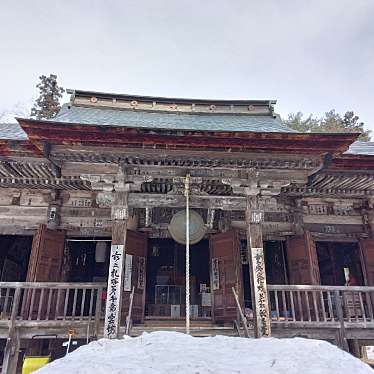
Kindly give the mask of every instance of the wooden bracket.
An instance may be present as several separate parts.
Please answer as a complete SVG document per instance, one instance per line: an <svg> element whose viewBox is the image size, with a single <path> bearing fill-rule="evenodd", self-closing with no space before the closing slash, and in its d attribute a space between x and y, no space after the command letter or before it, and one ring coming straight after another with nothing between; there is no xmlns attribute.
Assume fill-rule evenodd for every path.
<svg viewBox="0 0 374 374"><path fill-rule="evenodd" d="M50 155L51 153L51 144L48 142L43 142L43 156L51 162L51 168L53 175L57 178L61 178L61 169L62 163L60 162L56 162L56 161L51 159Z"/></svg>

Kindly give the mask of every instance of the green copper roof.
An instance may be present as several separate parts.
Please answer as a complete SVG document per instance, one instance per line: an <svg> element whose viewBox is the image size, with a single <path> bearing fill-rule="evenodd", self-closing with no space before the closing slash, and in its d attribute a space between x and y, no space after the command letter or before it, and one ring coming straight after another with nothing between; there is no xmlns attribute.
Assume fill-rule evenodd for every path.
<svg viewBox="0 0 374 374"><path fill-rule="evenodd" d="M49 121L105 126L163 129L209 131L229 131L236 132L240 131L257 132L296 132L283 124L279 116L265 115L220 114L201 114L179 113L133 110L125 110L94 108L78 106L73 106L65 104L57 116Z"/></svg>

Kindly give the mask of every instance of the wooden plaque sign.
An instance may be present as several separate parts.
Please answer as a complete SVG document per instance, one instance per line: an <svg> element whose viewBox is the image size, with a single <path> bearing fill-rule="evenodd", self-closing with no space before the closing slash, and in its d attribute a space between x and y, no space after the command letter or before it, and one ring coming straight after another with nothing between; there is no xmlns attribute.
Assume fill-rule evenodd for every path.
<svg viewBox="0 0 374 374"><path fill-rule="evenodd" d="M145 257L139 257L138 260L138 283L137 285L138 289L144 290L145 288L145 267L146 261Z"/></svg>
<svg viewBox="0 0 374 374"><path fill-rule="evenodd" d="M220 283L219 276L219 259L217 258L213 258L212 261L212 290L218 290L219 288Z"/></svg>

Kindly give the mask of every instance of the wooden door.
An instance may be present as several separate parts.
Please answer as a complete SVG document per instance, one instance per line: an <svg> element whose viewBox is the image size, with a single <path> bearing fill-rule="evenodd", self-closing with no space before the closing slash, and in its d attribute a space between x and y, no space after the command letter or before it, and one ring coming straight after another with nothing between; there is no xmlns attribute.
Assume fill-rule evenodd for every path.
<svg viewBox="0 0 374 374"><path fill-rule="evenodd" d="M309 232L305 232L305 234L301 236L296 236L292 237L287 240L287 256L289 273L290 284L311 285L316 285L320 284L320 277L316 246Z"/></svg>
<svg viewBox="0 0 374 374"><path fill-rule="evenodd" d="M125 250L126 255L124 269L125 269L124 282L123 307L122 310L123 317L127 316L129 311L131 290L134 286L134 296L132 310L132 315L131 320L139 322L144 321L145 301L146 277L147 247L147 237L143 234L131 230L127 230L127 234Z"/></svg>
<svg viewBox="0 0 374 374"><path fill-rule="evenodd" d="M370 286L374 286L374 239L361 239L360 242L361 262L364 278L365 285Z"/></svg>
<svg viewBox="0 0 374 374"><path fill-rule="evenodd" d="M26 280L28 282L60 282L65 239L65 232L49 229L44 225L40 225L35 235L34 235ZM33 318L37 316L43 320L46 316L47 310L46 299L42 298L43 292L30 289L22 295L24 299L22 313L25 318ZM52 299L52 306L55 301L55 293Z"/></svg>
<svg viewBox="0 0 374 374"><path fill-rule="evenodd" d="M240 245L237 231L228 231L228 232L212 235L210 239L210 259L211 279L212 301L212 312L214 320L224 322L228 321L233 322L237 317L237 310L234 296L232 290L234 286L238 293L241 305L244 306L244 296L242 284L242 268L240 254Z"/></svg>
<svg viewBox="0 0 374 374"><path fill-rule="evenodd" d="M33 240L31 253L29 263L27 277L27 282L57 282L61 281L61 270L63 257L65 237L65 232L49 229L44 225L40 225L35 235Z"/></svg>

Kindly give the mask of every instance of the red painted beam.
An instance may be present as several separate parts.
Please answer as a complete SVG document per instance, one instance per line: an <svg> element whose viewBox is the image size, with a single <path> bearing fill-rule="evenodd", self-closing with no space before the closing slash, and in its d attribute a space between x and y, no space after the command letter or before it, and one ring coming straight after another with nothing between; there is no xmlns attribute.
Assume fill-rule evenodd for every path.
<svg viewBox="0 0 374 374"><path fill-rule="evenodd" d="M41 151L33 144L28 140L21 140L23 141L15 140L8 140L0 139L0 156L9 156L7 157L13 156L36 157L42 157L43 155Z"/></svg>
<svg viewBox="0 0 374 374"><path fill-rule="evenodd" d="M374 172L374 155L358 155L344 154L334 159L328 170L332 170L337 171L335 170L355 171L366 170Z"/></svg>
<svg viewBox="0 0 374 374"><path fill-rule="evenodd" d="M329 152L334 153L344 152L360 134L315 134L281 133L233 132L211 132L207 131L171 130L103 126L62 123L58 122L18 119L21 126L28 135L31 142L39 142L46 141L52 144L72 144L131 147L145 147L176 149L238 151L255 151L266 152L270 151L281 152L291 152L320 154Z"/></svg>

